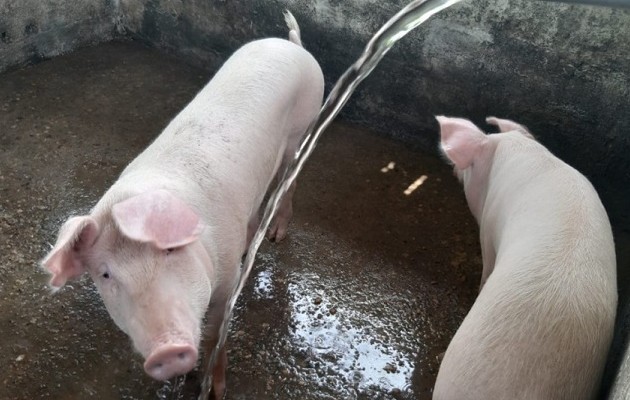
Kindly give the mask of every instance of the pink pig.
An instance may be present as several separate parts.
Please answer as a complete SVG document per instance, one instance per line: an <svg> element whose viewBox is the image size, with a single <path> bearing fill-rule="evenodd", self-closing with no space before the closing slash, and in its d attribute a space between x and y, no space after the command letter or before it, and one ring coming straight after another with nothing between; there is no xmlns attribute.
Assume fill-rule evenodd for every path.
<svg viewBox="0 0 630 400"><path fill-rule="evenodd" d="M583 175L554 156L533 138L525 127L509 120L488 118L486 122L498 126L502 133L486 135L470 121L456 118L437 117L441 130L441 148L454 165L456 173L462 182L470 209L479 223L483 262L481 289L477 299L447 349L438 374L434 392L434 400L467 399L471 400L506 399L591 399L596 395L612 336L617 301L615 249L608 217L593 187Z"/></svg>
<svg viewBox="0 0 630 400"><path fill-rule="evenodd" d="M288 11L285 15L290 31L290 41L273 38L251 42L235 52L188 106L175 117L157 139L129 165L88 215L70 218L62 227L56 244L41 264L52 274L51 285L57 288L87 271L94 281L113 320L132 340L135 348L145 358L144 369L153 379L164 380L191 370L197 363L203 318L207 310L207 327L210 345L216 342L225 307L238 277L239 265L258 220L259 211L265 193L276 172L293 158L300 140L322 105L324 85L322 72L316 60L301 46L299 26ZM271 239L282 240L292 213L292 190L284 199L268 234ZM220 399L225 387L226 352L222 349L214 375L215 396Z"/></svg>

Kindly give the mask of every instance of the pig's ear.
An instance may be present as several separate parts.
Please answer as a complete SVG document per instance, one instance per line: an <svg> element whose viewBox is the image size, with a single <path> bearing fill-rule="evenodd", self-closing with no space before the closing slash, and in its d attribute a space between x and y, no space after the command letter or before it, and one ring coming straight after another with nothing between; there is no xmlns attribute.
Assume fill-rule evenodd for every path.
<svg viewBox="0 0 630 400"><path fill-rule="evenodd" d="M468 120L457 118L452 118L441 116L435 116L440 126L441 148L446 155L454 164L456 168L462 170L468 168L473 162L476 155L487 140L486 136L478 127Z"/></svg>
<svg viewBox="0 0 630 400"><path fill-rule="evenodd" d="M114 205L112 211L113 217L120 231L129 238L136 241L152 243L161 250L183 246L196 240L202 229L202 225L198 216L189 206L166 190L153 190L130 198Z"/></svg>
<svg viewBox="0 0 630 400"><path fill-rule="evenodd" d="M52 274L50 285L56 288L63 286L67 281L80 275L85 271L85 267L81 261L80 254L93 245L99 233L99 229L98 225L94 219L88 216L72 217L62 226L56 244L42 262L42 267Z"/></svg>
<svg viewBox="0 0 630 400"><path fill-rule="evenodd" d="M498 127L501 133L513 131L517 131L530 138L534 139L534 137L529 131L526 127L513 121L506 119L502 119L494 117L487 117L486 122L491 125Z"/></svg>

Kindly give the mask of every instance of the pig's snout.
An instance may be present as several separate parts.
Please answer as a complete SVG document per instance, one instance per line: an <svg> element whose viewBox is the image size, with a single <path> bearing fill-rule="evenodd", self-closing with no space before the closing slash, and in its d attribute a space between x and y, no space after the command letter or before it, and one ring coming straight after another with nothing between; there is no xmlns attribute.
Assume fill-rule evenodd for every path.
<svg viewBox="0 0 630 400"><path fill-rule="evenodd" d="M144 364L145 372L154 379L164 381L176 376L184 374L190 371L196 365L198 353L196 349L192 346L187 344L183 345L179 344L167 344L159 347L152 352L146 360Z"/></svg>

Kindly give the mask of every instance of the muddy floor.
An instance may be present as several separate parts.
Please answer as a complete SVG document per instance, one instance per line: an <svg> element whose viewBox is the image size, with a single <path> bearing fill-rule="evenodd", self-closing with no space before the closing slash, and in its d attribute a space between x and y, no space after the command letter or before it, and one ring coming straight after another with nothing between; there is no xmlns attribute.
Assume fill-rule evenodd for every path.
<svg viewBox="0 0 630 400"><path fill-rule="evenodd" d="M228 399L429 399L439 364L439 358L476 296L481 267L476 224L469 214L461 188L444 161L356 127L336 123L326 133L301 176L295 201L295 216L287 239L279 244L264 243L251 277L239 301L229 337ZM169 385L151 381L143 372L141 357L133 352L129 339L112 323L91 281L86 277L52 295L46 287L47 276L37 265L55 239L58 228L68 216L87 213L128 162L145 147L210 78L208 74L134 43L109 43L0 75L0 320L0 399L190 399L199 374L191 374L183 393L172 395ZM422 175L425 182L409 195L403 192Z"/></svg>

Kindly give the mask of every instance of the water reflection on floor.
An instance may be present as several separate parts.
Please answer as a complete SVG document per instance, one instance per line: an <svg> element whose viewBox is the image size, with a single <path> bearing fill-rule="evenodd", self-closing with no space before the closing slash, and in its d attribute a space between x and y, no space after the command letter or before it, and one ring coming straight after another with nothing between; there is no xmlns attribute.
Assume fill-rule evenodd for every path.
<svg viewBox="0 0 630 400"><path fill-rule="evenodd" d="M351 308L332 306L332 300L324 295L300 295L309 287L315 286L313 281L321 279L316 275L300 277L303 284L297 283L289 285L289 294L293 300L292 323L293 328L292 341L297 348L304 351L310 350L321 361L324 370L331 368L346 381L351 382L361 391L372 386L378 386L385 390L406 389L410 386L413 367L413 354L406 354L397 350L394 346L390 345L387 336L380 332L384 327L379 319L372 319L367 315ZM348 298L347 303L356 303Z"/></svg>

